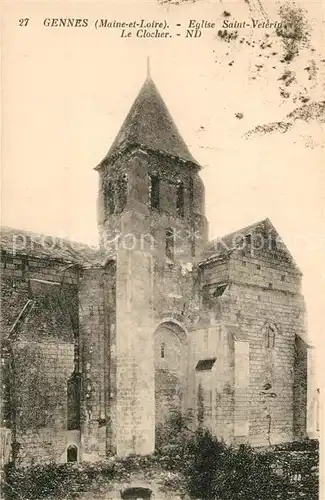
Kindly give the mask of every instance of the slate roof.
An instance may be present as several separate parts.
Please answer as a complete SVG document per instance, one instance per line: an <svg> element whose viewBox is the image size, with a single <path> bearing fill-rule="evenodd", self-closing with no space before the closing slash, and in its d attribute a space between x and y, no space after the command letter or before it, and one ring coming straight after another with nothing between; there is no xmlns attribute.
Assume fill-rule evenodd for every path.
<svg viewBox="0 0 325 500"><path fill-rule="evenodd" d="M96 168L100 167L102 163L109 159L119 151L131 146L141 146L150 150L158 151L184 160L198 165L196 161L192 156L180 134L153 80L148 76L131 108L118 133L116 138L104 159Z"/></svg>
<svg viewBox="0 0 325 500"><path fill-rule="evenodd" d="M49 236L33 232L3 226L0 231L1 241L1 250L12 255L23 255L37 258L41 258L57 260L68 263L76 263L82 266L93 265L100 265L103 261L105 257L103 251L98 248L91 247L79 242L75 242L70 240L53 236Z"/></svg>
<svg viewBox="0 0 325 500"><path fill-rule="evenodd" d="M252 224L236 231L227 234L219 238L210 241L207 245L204 252L206 256L227 255L231 253L237 248L241 246L242 242L242 238L250 234L257 229L263 227L267 223L268 219L264 219L266 220L259 221Z"/></svg>

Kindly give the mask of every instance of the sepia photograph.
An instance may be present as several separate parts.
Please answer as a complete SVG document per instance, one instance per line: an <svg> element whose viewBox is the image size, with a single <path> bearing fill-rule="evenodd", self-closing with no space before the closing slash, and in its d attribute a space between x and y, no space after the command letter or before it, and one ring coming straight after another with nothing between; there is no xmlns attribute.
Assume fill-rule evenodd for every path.
<svg viewBox="0 0 325 500"><path fill-rule="evenodd" d="M253 500L322 499L319 453L321 437L321 381L324 328L325 134L325 9L321 1L206 0L44 1L3 2L1 16L1 435L1 497L5 500Z"/></svg>

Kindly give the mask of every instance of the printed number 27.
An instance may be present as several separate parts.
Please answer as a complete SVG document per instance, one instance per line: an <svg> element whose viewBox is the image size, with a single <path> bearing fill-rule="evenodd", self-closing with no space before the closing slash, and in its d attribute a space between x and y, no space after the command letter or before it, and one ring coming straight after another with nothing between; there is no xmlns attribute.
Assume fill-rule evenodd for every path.
<svg viewBox="0 0 325 500"><path fill-rule="evenodd" d="M20 18L19 21L19 26L24 26L25 28L28 24L29 20L29 18Z"/></svg>

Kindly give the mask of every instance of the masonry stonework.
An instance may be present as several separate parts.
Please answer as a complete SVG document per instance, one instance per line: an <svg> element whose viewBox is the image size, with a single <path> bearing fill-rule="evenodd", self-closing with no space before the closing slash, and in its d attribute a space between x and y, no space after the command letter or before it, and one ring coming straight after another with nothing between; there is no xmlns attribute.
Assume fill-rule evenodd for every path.
<svg viewBox="0 0 325 500"><path fill-rule="evenodd" d="M99 178L97 209L100 246L96 250L70 241L4 228L2 232L2 358L3 392L2 424L11 434L11 460L22 465L38 462L77 460L95 461L111 455L150 454L155 450L157 436L174 414L192 415L191 427L205 426L216 436L230 443L248 442L254 445L268 445L306 437L307 429L309 343L306 336L304 299L301 294L301 273L270 221L264 220L217 240L208 241L208 225L205 215L205 195L198 164L183 141L152 79L148 76L108 154L96 168Z"/></svg>

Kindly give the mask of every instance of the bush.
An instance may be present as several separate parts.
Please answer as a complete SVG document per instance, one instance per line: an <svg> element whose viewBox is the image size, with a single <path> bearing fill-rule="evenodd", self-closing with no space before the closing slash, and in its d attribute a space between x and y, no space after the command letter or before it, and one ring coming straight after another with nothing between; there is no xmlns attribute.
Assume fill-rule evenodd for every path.
<svg viewBox="0 0 325 500"><path fill-rule="evenodd" d="M108 486L111 481L123 481L128 479L131 473L139 470L144 471L157 467L157 463L156 459L152 457L144 457L130 456L124 459L118 459L114 458L95 463L76 463L58 464L52 463L21 468L16 468L11 465L6 467L2 481L2 486L1 490L5 498L9 500L20 500L22 499L35 500L46 498L65 499L73 498L79 493L85 491L96 491L102 487Z"/></svg>
<svg viewBox="0 0 325 500"><path fill-rule="evenodd" d="M179 468L185 476L186 488L189 495L193 498L223 500L258 500L273 499L286 500L292 498L302 498L313 500L318 498L318 447L317 442L292 443L271 449L262 450L255 450L246 444L235 447L228 446L214 437L206 430L198 430L187 443L184 455L180 458Z"/></svg>
<svg viewBox="0 0 325 500"><path fill-rule="evenodd" d="M291 443L262 450L255 450L248 446L231 447L214 437L207 430L199 429L195 432L190 431L183 420L174 418L169 424L172 438L170 446L163 446L152 456L132 456L122 459L112 457L98 463L48 464L16 469L12 466L7 466L2 482L3 497L9 500L73 499L83 492L90 491L96 496L97 491L107 489L112 481L116 482L128 480L132 473L141 472L146 478L158 474L162 489L187 494L194 499L208 500L284 500L300 498L308 500L316 500L318 496L318 443L314 441Z"/></svg>

